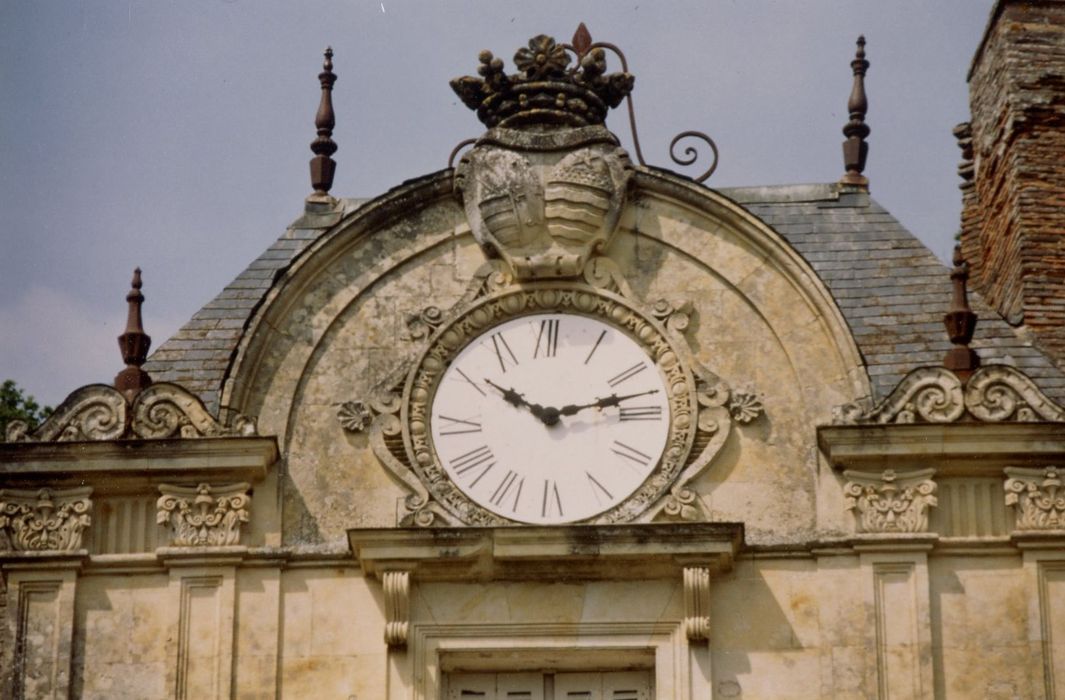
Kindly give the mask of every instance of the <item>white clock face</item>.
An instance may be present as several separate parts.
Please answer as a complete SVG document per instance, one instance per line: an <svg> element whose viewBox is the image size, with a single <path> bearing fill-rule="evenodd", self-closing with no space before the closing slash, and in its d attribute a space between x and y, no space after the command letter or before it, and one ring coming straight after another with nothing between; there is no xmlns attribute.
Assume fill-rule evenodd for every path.
<svg viewBox="0 0 1065 700"><path fill-rule="evenodd" d="M456 486L477 504L504 518L527 523L558 523L585 520L616 506L637 489L657 466L668 440L671 416L667 385L653 359L626 332L594 318L573 314L553 313L519 317L499 325L473 339L452 361L440 379L431 407L430 430L438 460Z"/></svg>

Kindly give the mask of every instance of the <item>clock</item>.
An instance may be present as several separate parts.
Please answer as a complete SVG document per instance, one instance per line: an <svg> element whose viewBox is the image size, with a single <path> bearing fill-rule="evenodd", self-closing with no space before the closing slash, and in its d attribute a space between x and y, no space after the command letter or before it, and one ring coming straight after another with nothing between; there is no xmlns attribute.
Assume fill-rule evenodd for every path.
<svg viewBox="0 0 1065 700"><path fill-rule="evenodd" d="M432 401L429 420L434 451L451 481L478 505L502 517L526 523L554 523L584 520L611 509L637 490L657 466L667 442L670 419L669 391L662 373L636 340L615 326L588 316L566 312L520 316L483 332L458 353L443 374Z"/></svg>
<svg viewBox="0 0 1065 700"><path fill-rule="evenodd" d="M606 522L630 520L665 491L681 469L683 455L691 448L694 385L665 329L621 298L604 291L596 292L560 289L558 285L538 290L535 285L490 298L439 330L409 380L406 418L415 467L438 500L462 520L473 524Z"/></svg>

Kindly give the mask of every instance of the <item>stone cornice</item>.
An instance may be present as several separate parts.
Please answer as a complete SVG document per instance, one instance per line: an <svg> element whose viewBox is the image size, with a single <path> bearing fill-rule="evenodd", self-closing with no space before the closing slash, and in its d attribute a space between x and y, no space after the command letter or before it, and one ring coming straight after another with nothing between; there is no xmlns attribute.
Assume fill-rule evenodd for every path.
<svg viewBox="0 0 1065 700"><path fill-rule="evenodd" d="M378 577L389 571L409 571L418 581L523 580L629 580L679 575L685 567L700 566L715 572L728 571L743 542L743 525L736 523L701 523L695 524L535 527L356 529L347 531L351 550L366 574Z"/></svg>
<svg viewBox="0 0 1065 700"><path fill-rule="evenodd" d="M997 423L889 424L820 426L817 431L819 447L835 470L881 471L886 468L901 470L934 467L938 476L969 475L1001 476L1004 467L1038 463L1065 461L1065 427L1060 423L1041 422Z"/></svg>
<svg viewBox="0 0 1065 700"><path fill-rule="evenodd" d="M219 438L104 441L98 442L0 443L0 486L28 488L44 484L54 487L92 483L96 494L139 488L167 480L190 481L261 481L279 456L275 437L218 437Z"/></svg>

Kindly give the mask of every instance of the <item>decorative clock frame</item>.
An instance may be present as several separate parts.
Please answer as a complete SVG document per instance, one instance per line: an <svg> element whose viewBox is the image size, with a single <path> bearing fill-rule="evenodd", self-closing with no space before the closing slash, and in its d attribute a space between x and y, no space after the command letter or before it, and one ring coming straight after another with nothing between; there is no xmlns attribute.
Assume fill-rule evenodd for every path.
<svg viewBox="0 0 1065 700"><path fill-rule="evenodd" d="M753 394L734 391L719 377L696 362L684 332L690 324L691 302L676 304L661 299L649 305L638 302L612 259L594 255L588 262L580 279L520 283L502 260L489 260L478 270L461 300L446 312L431 305L409 319L410 339L420 345L367 399L340 403L338 418L348 432L368 432L370 444L379 461L408 491L396 516L399 526L453 525L494 526L520 524L483 509L451 481L432 448L428 417L437 382L448 363L475 337L487 329L511 319L538 313L563 312L595 317L622 330L639 343L665 377L670 390L671 416L666 448L651 474L626 500L604 512L576 524L600 524L662 520L707 520L707 515L689 484L704 471L723 445L734 423L748 423L762 414L761 404Z"/></svg>

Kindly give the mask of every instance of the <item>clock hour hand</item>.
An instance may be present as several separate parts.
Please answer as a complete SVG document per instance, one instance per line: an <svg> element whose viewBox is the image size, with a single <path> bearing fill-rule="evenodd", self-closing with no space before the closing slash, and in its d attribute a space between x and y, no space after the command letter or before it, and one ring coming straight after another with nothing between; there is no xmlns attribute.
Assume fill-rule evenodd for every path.
<svg viewBox="0 0 1065 700"><path fill-rule="evenodd" d="M641 396L658 393L658 390L647 391L624 395L613 394L607 397L598 399L594 402L586 404L576 405L571 404L564 406L559 410L559 414L565 416L573 415L582 410L589 408L603 408L617 406L623 401Z"/></svg>
<svg viewBox="0 0 1065 700"><path fill-rule="evenodd" d="M559 422L560 411L552 407L547 407L527 401L522 394L511 388L505 388L495 383L489 379L485 378L486 383L501 392L505 401L518 408L523 407L527 408L533 415L546 425L551 426Z"/></svg>

